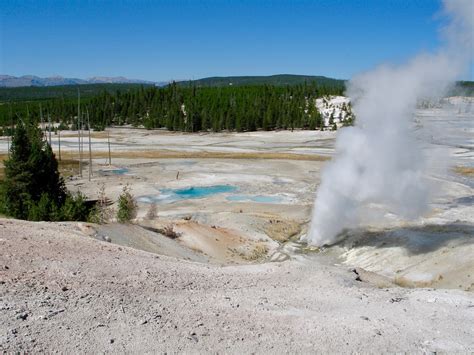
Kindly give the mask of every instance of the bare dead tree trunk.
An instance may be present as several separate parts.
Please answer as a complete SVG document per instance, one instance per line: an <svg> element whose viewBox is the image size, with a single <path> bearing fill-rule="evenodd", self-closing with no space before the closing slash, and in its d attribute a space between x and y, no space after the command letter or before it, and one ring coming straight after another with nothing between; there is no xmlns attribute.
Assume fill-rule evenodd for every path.
<svg viewBox="0 0 474 355"><path fill-rule="evenodd" d="M49 144L52 150L52 146L51 131L51 118L49 112L48 114L48 120L49 136Z"/></svg>
<svg viewBox="0 0 474 355"><path fill-rule="evenodd" d="M89 145L88 143L89 149L89 181L91 181L92 171L92 160L91 141L91 134L90 119L88 109L87 110L87 119L88 135Z"/></svg>
<svg viewBox="0 0 474 355"><path fill-rule="evenodd" d="M58 129L58 146L59 160L61 163L61 132L60 134L61 130Z"/></svg>
<svg viewBox="0 0 474 355"><path fill-rule="evenodd" d="M77 121L78 139L79 159L79 172L81 179L82 177L82 159L81 144L81 140L80 121L80 92L78 88L78 114Z"/></svg>
<svg viewBox="0 0 474 355"><path fill-rule="evenodd" d="M110 133L111 132L107 131L108 135L107 134L108 140L108 147L109 163L109 167L112 164L111 159L111 155L110 140Z"/></svg>

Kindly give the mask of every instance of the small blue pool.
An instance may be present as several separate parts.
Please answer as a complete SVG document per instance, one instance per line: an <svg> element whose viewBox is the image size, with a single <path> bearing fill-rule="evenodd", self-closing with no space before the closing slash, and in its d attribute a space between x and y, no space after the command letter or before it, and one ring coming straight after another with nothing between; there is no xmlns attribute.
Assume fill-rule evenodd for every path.
<svg viewBox="0 0 474 355"><path fill-rule="evenodd" d="M199 186L197 187L193 186L188 188L176 189L164 189L160 190L160 194L156 195L147 195L138 197L137 200L144 203L170 203L175 202L180 200L204 198L210 196L218 194L235 192L239 189L235 186L229 185L215 185L211 186Z"/></svg>
<svg viewBox="0 0 474 355"><path fill-rule="evenodd" d="M182 197L186 199L193 198L200 198L216 194L224 193L233 192L237 190L237 186L225 185L214 185L216 186L200 187L193 187L182 189L172 190L175 194Z"/></svg>

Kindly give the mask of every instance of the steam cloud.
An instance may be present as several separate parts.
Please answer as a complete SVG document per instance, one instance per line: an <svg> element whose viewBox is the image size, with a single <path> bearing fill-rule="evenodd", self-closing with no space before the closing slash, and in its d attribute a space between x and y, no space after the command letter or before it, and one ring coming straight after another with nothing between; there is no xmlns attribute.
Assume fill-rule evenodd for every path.
<svg viewBox="0 0 474 355"><path fill-rule="evenodd" d="M308 239L309 244L320 246L336 242L340 233L346 229L356 227L371 214L370 208L376 206L395 213L405 218L416 218L427 209L429 198L429 189L423 173L426 167L425 159L410 129L410 125L418 99L440 95L467 69L473 56L474 10L474 0L445 0L444 5L444 12L449 18L449 24L442 31L446 45L436 53L419 55L405 65L397 67L385 65L356 77L349 82L347 93L352 100L356 119L355 126L341 129L336 141L336 155L323 171L322 178L313 209L312 223Z"/></svg>

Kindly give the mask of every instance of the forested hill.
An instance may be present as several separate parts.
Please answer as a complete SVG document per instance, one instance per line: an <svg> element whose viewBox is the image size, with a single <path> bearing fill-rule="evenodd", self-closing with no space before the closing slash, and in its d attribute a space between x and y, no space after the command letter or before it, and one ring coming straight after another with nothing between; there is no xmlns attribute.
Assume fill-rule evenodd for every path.
<svg viewBox="0 0 474 355"><path fill-rule="evenodd" d="M11 102L37 100L45 100L57 98L62 98L66 99L77 98L78 94L78 90L80 90L81 97L88 98L96 96L103 93L105 91L111 94L118 92L128 92L140 89L143 86L152 86L154 85L134 84L125 83L109 84L93 84L75 85L53 86L37 87L33 86L21 87L0 87L0 102Z"/></svg>
<svg viewBox="0 0 474 355"><path fill-rule="evenodd" d="M91 126L95 129L103 129L108 126L129 124L149 128L166 128L170 130L193 132L200 131L219 131L223 130L250 131L261 129L269 130L290 128L325 129L328 124L334 129L335 116L327 125L315 107L315 100L324 96L343 94L344 85L327 86L314 82L291 86L259 85L250 86L200 87L193 85L183 86L173 83L164 87L144 86L126 91L118 90L114 92L103 90L100 94L91 96L84 94L81 87L80 113L89 115ZM58 97L39 100L16 100L0 102L0 124L5 127L10 126L18 120L38 122L45 117L51 118L52 122L60 122L62 127L77 127L78 98L76 85L68 95L74 95L67 98L65 93Z"/></svg>
<svg viewBox="0 0 474 355"><path fill-rule="evenodd" d="M309 84L315 81L318 85L331 86L344 86L344 80L335 79L322 76L299 75L283 74L279 75L263 76L238 76L216 77L210 77L189 81L180 81L179 85L189 85L190 83L199 87L212 86L251 86L255 85L292 86L306 83Z"/></svg>
<svg viewBox="0 0 474 355"><path fill-rule="evenodd" d="M5 132L18 120L38 122L47 117L53 122L61 123L63 129L77 127L78 100L77 91L81 93L79 122L87 115L92 128L99 130L111 125L130 125L190 132L205 131L246 131L302 128L303 129L337 129L337 124L351 124L354 118L351 112L350 102L341 103L341 107L335 112L328 101L330 96L342 96L345 89L344 81L328 79L330 84L314 80L305 80L301 83L292 85L262 84L258 85L253 81L232 85L198 86L195 81L184 84L173 83L162 87L131 84L106 84L39 88L35 87L0 89L0 124ZM455 87L453 93L457 90L462 94L472 93L472 82L461 82ZM322 117L320 110L325 111L332 110L328 117ZM315 109L319 98L321 108Z"/></svg>
<svg viewBox="0 0 474 355"><path fill-rule="evenodd" d="M143 87L152 86L154 84L110 83L104 84L92 84L51 86L41 87L36 86L14 87L0 87L0 102L7 102L39 100L58 98L77 98L78 88L83 98L96 96L106 91L111 94L113 94L119 91L123 93L139 89L142 85ZM319 86L332 87L340 89L344 87L344 81L320 76L296 75L275 75L271 76L254 76L214 77L204 78L192 81L180 81L176 84L182 87L214 87L237 86L259 86L263 85L278 86L291 86L307 84L308 85L315 83Z"/></svg>

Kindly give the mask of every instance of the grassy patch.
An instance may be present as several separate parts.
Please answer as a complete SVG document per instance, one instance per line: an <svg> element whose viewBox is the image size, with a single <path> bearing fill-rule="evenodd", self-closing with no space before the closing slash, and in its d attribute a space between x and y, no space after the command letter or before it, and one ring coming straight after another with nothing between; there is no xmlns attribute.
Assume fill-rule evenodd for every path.
<svg viewBox="0 0 474 355"><path fill-rule="evenodd" d="M293 221L290 221L278 219L270 219L265 226L265 233L271 238L279 242L283 242L287 241L294 236L300 233L301 229L299 224Z"/></svg>
<svg viewBox="0 0 474 355"><path fill-rule="evenodd" d="M266 245L260 244L256 244L258 245L255 245L251 252L247 254L241 254L241 256L244 260L251 261L255 261L260 260L266 257L268 252L268 249Z"/></svg>
<svg viewBox="0 0 474 355"><path fill-rule="evenodd" d="M144 151L129 151L111 152L112 162L114 158L131 159L143 158L144 159L187 159L263 159L286 160L322 161L330 160L331 157L319 155L309 155L286 153L275 153L265 152L261 153L255 152L208 152L204 151L200 152L171 151L149 150ZM108 152L104 151L97 152L93 152L92 157L93 159L100 158L108 158ZM77 158L77 152L62 152L62 158Z"/></svg>

